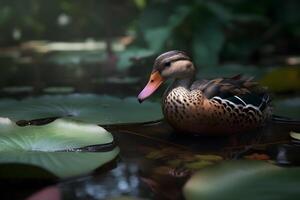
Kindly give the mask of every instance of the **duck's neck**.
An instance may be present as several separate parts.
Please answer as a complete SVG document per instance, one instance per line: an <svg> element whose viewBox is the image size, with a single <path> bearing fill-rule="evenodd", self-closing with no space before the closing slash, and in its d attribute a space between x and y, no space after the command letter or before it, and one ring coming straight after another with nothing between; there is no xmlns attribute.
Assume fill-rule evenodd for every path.
<svg viewBox="0 0 300 200"><path fill-rule="evenodd" d="M166 95L175 88L179 87L183 87L188 90L190 89L190 87L194 81L195 79L194 75L193 77L192 75L191 77L179 79L175 79L172 83L168 88L165 93L165 95Z"/></svg>
<svg viewBox="0 0 300 200"><path fill-rule="evenodd" d="M187 88L185 89L189 89L193 81L193 79L191 78L187 78L185 79L175 79L171 85L171 88L182 87Z"/></svg>
<svg viewBox="0 0 300 200"><path fill-rule="evenodd" d="M190 85L191 86L195 79L195 75L193 75L193 76L185 78L183 78L179 79L179 78L174 80L170 87L172 89L178 87L183 87L187 89L190 89Z"/></svg>

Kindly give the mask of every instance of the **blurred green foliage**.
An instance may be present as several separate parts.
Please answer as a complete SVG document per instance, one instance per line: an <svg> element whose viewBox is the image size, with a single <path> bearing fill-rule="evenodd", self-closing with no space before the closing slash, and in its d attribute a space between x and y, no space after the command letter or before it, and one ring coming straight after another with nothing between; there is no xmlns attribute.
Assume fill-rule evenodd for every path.
<svg viewBox="0 0 300 200"><path fill-rule="evenodd" d="M181 49L190 53L193 57L196 63L202 67L208 66L216 66L220 60L238 60L243 62L247 62L261 58L270 54L278 54L299 53L300 49L296 44L300 42L300 14L298 11L300 7L300 1L294 0L268 0L262 1L240 0L209 1L201 0L178 1L148 1L138 20L137 28L139 35L138 39L134 45L134 51L136 51L136 46L142 47L144 52L146 47L156 53L172 49Z"/></svg>
<svg viewBox="0 0 300 200"><path fill-rule="evenodd" d="M126 1L116 0L107 1L87 0L72 1L68 0L0 0L0 46L10 46L30 40L71 41L83 41L90 38L106 42L106 50L85 53L81 52L71 53L55 52L40 56L34 67L32 63L27 63L26 68L18 69L19 64L11 64L11 61L4 56L1 60L2 67L0 85L14 85L19 79L22 85L26 79L32 80L39 79L44 80L48 77L52 80L53 76L47 75L53 73L59 74L54 85L60 84L59 79L64 86L69 81L79 82L77 78L93 80L101 75L119 74L142 77L145 73L140 66L150 67L155 56L165 51L175 49L187 51L198 67L202 69L201 74L208 72L214 76L227 75L228 66L235 69L228 72L245 73L258 69L250 66L246 69L245 65L256 66L277 66L283 64L277 61L288 55L300 55L300 28L300 1L294 0L266 0L262 1L240 0L191 0L187 1L181 0L174 1L170 0L130 0ZM58 73L54 62L48 63L46 58L52 58L60 60L78 60L77 64L64 62L63 67L57 66L65 73ZM87 64L83 55L87 55L94 62ZM32 73L32 71L39 71L42 65L47 65L45 71ZM121 48L114 49L112 43L118 43ZM219 70L215 70L219 65L226 66ZM21 77L15 77L18 73ZM29 76L24 78L24 74ZM36 78L32 78L36 74Z"/></svg>
<svg viewBox="0 0 300 200"><path fill-rule="evenodd" d="M109 0L111 1L83 0L72 1L66 0L29 0L25 1L21 0L0 0L0 28L1 34L0 41L0 45L7 45L16 42L39 39L56 40L81 40L89 37L100 38L109 38L123 35L130 23L135 19L137 12L137 8L134 1Z"/></svg>

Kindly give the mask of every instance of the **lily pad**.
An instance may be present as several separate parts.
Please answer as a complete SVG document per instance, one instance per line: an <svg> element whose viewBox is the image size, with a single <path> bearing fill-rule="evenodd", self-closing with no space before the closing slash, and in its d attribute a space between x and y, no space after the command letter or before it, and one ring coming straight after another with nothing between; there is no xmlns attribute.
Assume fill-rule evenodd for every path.
<svg viewBox="0 0 300 200"><path fill-rule="evenodd" d="M292 132L294 131L290 132L290 135L293 139L300 140L300 133L296 132Z"/></svg>
<svg viewBox="0 0 300 200"><path fill-rule="evenodd" d="M0 116L9 118L15 121L22 120L29 120L53 117L70 117L74 119L90 123L105 124L127 123L134 122L141 122L155 120L162 118L161 109L159 103L146 102L142 104L138 103L137 99L133 97L122 99L114 97L89 94L71 94L69 95L47 95L39 97L27 98L20 101L12 99L5 99L0 101Z"/></svg>
<svg viewBox="0 0 300 200"><path fill-rule="evenodd" d="M26 92L28 93L33 91L33 87L29 86L24 86L16 87L18 86L13 86L11 87L5 87L1 90L4 92L13 94L16 93L26 93Z"/></svg>
<svg viewBox="0 0 300 200"><path fill-rule="evenodd" d="M300 97L289 97L291 98L283 99L278 99L274 100L274 113L277 115L279 115L292 118L295 119L300 119Z"/></svg>
<svg viewBox="0 0 300 200"><path fill-rule="evenodd" d="M274 113L277 115L288 117L296 119L300 119L300 97L289 97L291 98L283 99L275 99L274 102Z"/></svg>
<svg viewBox="0 0 300 200"><path fill-rule="evenodd" d="M75 89L72 87L49 87L47 89L46 87L43 91L46 93L53 94L68 94L74 92Z"/></svg>
<svg viewBox="0 0 300 200"><path fill-rule="evenodd" d="M107 152L21 152L0 152L0 165L9 163L12 164L24 164L28 165L37 166L48 171L57 177L61 178L65 178L83 175L87 174L107 163L115 158L118 154L119 150L117 147L112 150ZM14 177L15 174L10 174L9 177ZM35 176L34 174L29 174L28 177ZM3 175L0 176L3 177Z"/></svg>
<svg viewBox="0 0 300 200"><path fill-rule="evenodd" d="M60 119L43 126L32 126L20 127L8 119L0 118L0 164L26 164L40 167L49 171L55 175L62 178L84 174L89 172L110 161L116 157L118 153L118 148L113 148L110 150L103 152L83 152L78 150L78 148L94 145L103 145L112 144L113 138L111 134L104 129L96 125L82 123Z"/></svg>
<svg viewBox="0 0 300 200"><path fill-rule="evenodd" d="M274 199L298 199L300 193L298 186L300 183L300 168L296 167L290 168L285 168L261 161L228 161L216 166L198 172L188 181L184 187L184 195L187 200L202 199L202 200L219 199L227 200L228 199L232 200L239 199L247 199L251 200L256 199L261 199L265 200Z"/></svg>

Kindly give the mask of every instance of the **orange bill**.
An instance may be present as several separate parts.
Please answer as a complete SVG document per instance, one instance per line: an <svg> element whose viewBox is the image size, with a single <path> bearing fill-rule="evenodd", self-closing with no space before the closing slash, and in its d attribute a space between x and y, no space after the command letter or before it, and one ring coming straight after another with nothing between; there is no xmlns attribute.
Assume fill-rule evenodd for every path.
<svg viewBox="0 0 300 200"><path fill-rule="evenodd" d="M164 78L162 77L158 71L152 73L148 82L144 89L142 90L138 96L138 99L140 103L150 96L151 94L155 92L158 87L164 82Z"/></svg>

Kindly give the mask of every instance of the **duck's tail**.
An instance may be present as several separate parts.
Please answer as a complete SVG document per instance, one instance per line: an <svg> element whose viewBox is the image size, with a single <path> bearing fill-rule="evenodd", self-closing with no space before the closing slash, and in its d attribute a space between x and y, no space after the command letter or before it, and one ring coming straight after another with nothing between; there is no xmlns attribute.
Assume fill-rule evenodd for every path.
<svg viewBox="0 0 300 200"><path fill-rule="evenodd" d="M300 130L300 120L293 119L286 117L274 115L273 114L272 119L273 124L278 125L279 125L290 130L291 131L295 131L299 132Z"/></svg>

